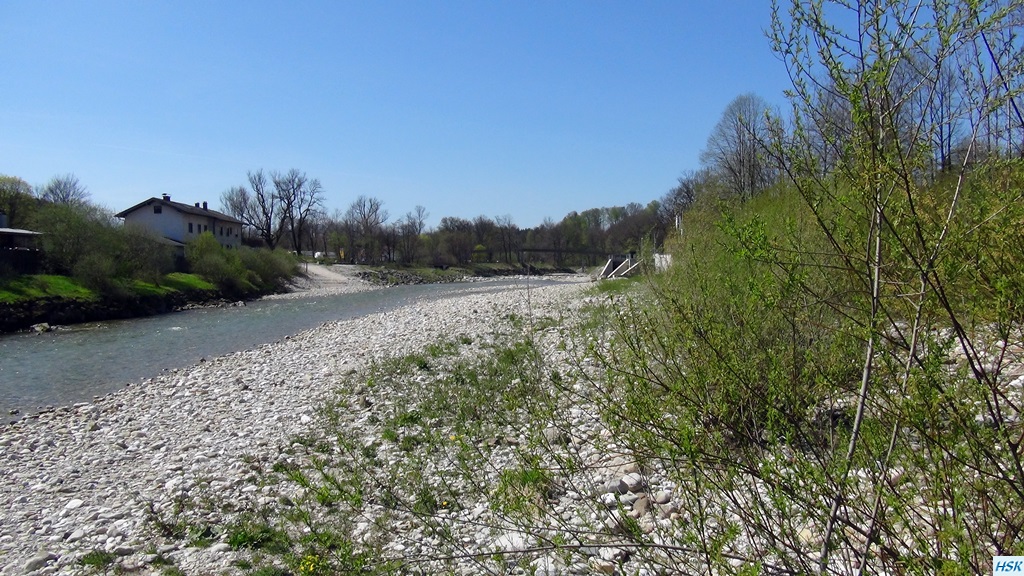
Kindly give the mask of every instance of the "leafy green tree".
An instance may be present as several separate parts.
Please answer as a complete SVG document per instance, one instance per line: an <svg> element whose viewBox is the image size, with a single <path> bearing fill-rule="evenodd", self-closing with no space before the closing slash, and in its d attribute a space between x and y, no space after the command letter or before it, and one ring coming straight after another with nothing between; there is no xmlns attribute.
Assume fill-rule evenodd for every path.
<svg viewBox="0 0 1024 576"><path fill-rule="evenodd" d="M32 194L32 187L23 180L17 177L0 174L0 213L7 215L8 226L15 228L23 228L27 227L36 206L36 201Z"/></svg>
<svg viewBox="0 0 1024 576"><path fill-rule="evenodd" d="M31 224L33 228L43 233L41 237L45 266L51 273L69 275L79 279L93 289L107 293L118 293L125 282L135 279L158 283L163 275L173 270L174 263L171 248L148 232L131 226L125 227L114 225L108 212L87 202L75 203L42 203L35 211Z"/></svg>
<svg viewBox="0 0 1024 576"><path fill-rule="evenodd" d="M284 288L289 280L299 273L297 256L283 250L273 250L244 248L237 251L240 261L246 272L246 278L262 292L271 292Z"/></svg>
<svg viewBox="0 0 1024 576"><path fill-rule="evenodd" d="M993 231L986 248L975 243L995 218L1017 221L1023 217L1016 185L1021 169L1018 161L1000 162L996 158L1017 156L1014 143L1024 131L1024 122L1016 112L1024 45L1010 34L1021 6L1013 2L931 3L925 8L916 3L893 0L828 6L794 3L789 18L775 17L772 42L794 77L793 104L798 130L775 152L829 244L833 260L852 292L833 311L857 322L848 329L861 341L861 367L853 400L850 433L829 456L829 488L822 493L829 506L819 517L822 534L816 567L821 573L851 562L862 571L892 570L912 554L932 558L937 571L988 572L994 544L996 554L1021 548L1007 533L1022 534L1021 519L996 510L1020 509L1024 497L1009 470L1022 470L1022 454L996 454L988 446L1017 441L1019 425L1008 420L1000 364L985 360L993 353L1003 359L1008 350L1004 338L1024 325L1020 311L1002 303L1018 296L1021 284L1009 267L987 264L1006 259L1006 236ZM850 113L851 127L835 170L822 179L806 126L825 116L815 109L822 74ZM971 134L955 176L932 178L937 156L940 171L950 167L948 145L935 139L936 134ZM941 489L923 489L918 503L883 478L898 468ZM940 99L948 96L948 69L959 70L962 90L954 113ZM867 490L855 473L869 461L877 463ZM953 514L925 510L946 503L963 502ZM812 132L836 138L828 125ZM942 362L953 362L959 370L938 370Z"/></svg>
<svg viewBox="0 0 1024 576"><path fill-rule="evenodd" d="M85 259L86 255L102 253L109 244L111 233L107 214L90 205L53 204L48 203L39 206L30 222L33 229L43 233L41 239L47 268L53 273L72 275L79 262Z"/></svg>

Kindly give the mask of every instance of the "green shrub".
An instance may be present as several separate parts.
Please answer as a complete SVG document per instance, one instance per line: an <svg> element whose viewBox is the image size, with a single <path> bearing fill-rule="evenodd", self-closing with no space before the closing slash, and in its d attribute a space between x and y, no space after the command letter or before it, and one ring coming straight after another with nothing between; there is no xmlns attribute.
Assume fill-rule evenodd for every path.
<svg viewBox="0 0 1024 576"><path fill-rule="evenodd" d="M243 248L238 251L242 264L251 274L251 280L259 289L266 292L282 288L288 280L296 275L299 271L297 257L292 253L282 250L274 250Z"/></svg>
<svg viewBox="0 0 1024 576"><path fill-rule="evenodd" d="M130 226L117 226L104 210L88 204L73 205L43 204L34 212L32 226L44 234L41 238L46 268L53 273L73 276L91 289L108 294L123 293L127 284L133 279L158 285L163 275L173 271L173 250L145 230Z"/></svg>
<svg viewBox="0 0 1024 576"><path fill-rule="evenodd" d="M186 258L191 272L198 274L212 282L224 293L231 296L241 296L253 290L253 286L251 282L252 275L243 266L238 251L226 249L219 244L213 234L205 232L186 244Z"/></svg>
<svg viewBox="0 0 1024 576"><path fill-rule="evenodd" d="M173 248L147 230L134 226L126 225L119 229L117 251L118 277L130 278L159 285L165 275L174 272L174 257Z"/></svg>
<svg viewBox="0 0 1024 576"><path fill-rule="evenodd" d="M98 292L108 294L115 292L119 285L115 261L107 255L99 253L89 253L82 256L74 265L72 270L74 278L78 280L87 287Z"/></svg>

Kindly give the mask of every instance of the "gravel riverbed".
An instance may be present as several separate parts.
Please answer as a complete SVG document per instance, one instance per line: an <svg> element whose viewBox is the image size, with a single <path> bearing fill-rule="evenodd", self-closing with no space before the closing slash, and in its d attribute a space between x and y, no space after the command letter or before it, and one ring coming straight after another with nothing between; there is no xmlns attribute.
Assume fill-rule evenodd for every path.
<svg viewBox="0 0 1024 576"><path fill-rule="evenodd" d="M438 339L460 335L483 339L511 314L536 317L558 316L573 306L589 281L573 276L555 285L510 288L491 286L486 282L447 298L348 321L333 322L258 348L215 358L136 383L108 396L29 417L0 430L0 568L3 574L88 574L79 561L92 550L112 553L125 572L161 574L161 568L152 564L159 555L171 558L179 569L188 574L243 573L233 566L234 553L224 541L202 548L154 537L152 513L172 507L174 495L202 480L219 498L241 502L260 498L260 488L252 483L250 461L273 461L285 446L315 418L318 404L332 389L337 375L364 368L374 361L412 352Z"/></svg>

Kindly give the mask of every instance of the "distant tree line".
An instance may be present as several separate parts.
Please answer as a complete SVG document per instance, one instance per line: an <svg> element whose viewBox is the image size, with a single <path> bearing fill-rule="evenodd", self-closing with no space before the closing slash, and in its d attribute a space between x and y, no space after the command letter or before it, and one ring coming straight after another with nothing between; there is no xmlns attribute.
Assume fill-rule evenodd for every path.
<svg viewBox="0 0 1024 576"><path fill-rule="evenodd" d="M730 199L749 199L779 184L785 172L766 147L776 129L768 119L778 113L756 94L742 94L726 107L700 155L700 168L682 173L673 187L655 201L573 211L556 221L548 218L534 228L520 228L509 215L490 217L483 214L472 219L444 215L435 228L427 229L428 210L421 205L394 220L381 199L360 195L346 209L328 213L324 206L324 190L318 181L295 169L283 174L260 169L247 173L247 184L231 188L221 195L221 210L245 222L245 241L251 245L280 247L311 254L322 253L349 263L374 264L392 263L446 266L472 262L498 262L516 264L540 262L569 267L600 265L609 255L632 253L644 254L662 250L665 240L678 228L681 214L696 202ZM821 146L824 159L830 152Z"/></svg>
<svg viewBox="0 0 1024 576"><path fill-rule="evenodd" d="M247 185L232 187L221 195L221 210L244 222L244 241L250 245L285 248L309 254L321 253L348 263L371 264L391 263L446 266L475 262L498 262L511 264L546 263L567 267L590 266L602 263L609 255L633 252L649 252L660 248L679 211L692 200L691 181L682 181L661 200L643 205L638 203L570 212L557 222L549 218L534 228L520 228L509 214L492 217L481 215L471 219L454 216L443 216L435 228L427 229L428 210L419 205L395 219L379 198L361 195L354 199L344 211L338 209L329 214L324 208L324 191L319 182L296 170L283 174L271 172L269 176L261 169L247 173Z"/></svg>

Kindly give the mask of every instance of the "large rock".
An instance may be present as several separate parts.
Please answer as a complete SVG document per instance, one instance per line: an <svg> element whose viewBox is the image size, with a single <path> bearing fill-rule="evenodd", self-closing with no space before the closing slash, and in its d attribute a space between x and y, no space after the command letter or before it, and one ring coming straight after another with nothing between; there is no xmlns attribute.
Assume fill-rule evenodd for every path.
<svg viewBox="0 0 1024 576"><path fill-rule="evenodd" d="M53 553L42 551L25 562L23 570L26 574L34 572L42 568L50 562L58 559L57 555Z"/></svg>

